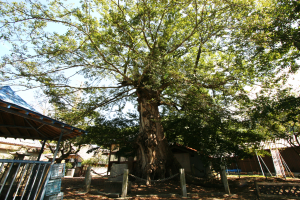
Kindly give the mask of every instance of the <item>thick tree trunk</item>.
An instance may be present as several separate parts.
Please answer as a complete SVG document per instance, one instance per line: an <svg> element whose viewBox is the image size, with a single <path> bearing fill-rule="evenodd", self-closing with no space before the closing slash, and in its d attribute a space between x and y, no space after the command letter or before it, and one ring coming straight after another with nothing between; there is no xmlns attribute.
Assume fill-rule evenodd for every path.
<svg viewBox="0 0 300 200"><path fill-rule="evenodd" d="M149 184L151 179L159 179L167 177L178 172L180 165L170 150L168 145L167 140L164 135L163 128L161 122L158 108L159 104L159 96L158 92L152 90L142 89L137 90L139 107L138 108L140 115L140 126L139 135L136 141L138 145L136 173L140 176L147 179L147 184Z"/></svg>

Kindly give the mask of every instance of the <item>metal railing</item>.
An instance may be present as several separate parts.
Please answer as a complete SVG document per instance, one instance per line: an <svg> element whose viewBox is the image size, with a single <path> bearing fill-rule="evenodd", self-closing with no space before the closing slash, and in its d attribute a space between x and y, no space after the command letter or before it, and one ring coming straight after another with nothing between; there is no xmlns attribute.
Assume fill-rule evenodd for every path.
<svg viewBox="0 0 300 200"><path fill-rule="evenodd" d="M24 199L30 200L34 200L40 198L42 193L43 187L44 184L52 162L35 161L29 160L16 160L0 159L0 199L9 199L7 200L15 199L26 200Z"/></svg>

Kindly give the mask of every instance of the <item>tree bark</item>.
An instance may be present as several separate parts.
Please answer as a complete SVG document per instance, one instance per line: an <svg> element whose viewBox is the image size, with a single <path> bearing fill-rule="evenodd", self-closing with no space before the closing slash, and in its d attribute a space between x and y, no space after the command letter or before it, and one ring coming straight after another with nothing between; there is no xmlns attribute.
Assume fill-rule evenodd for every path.
<svg viewBox="0 0 300 200"><path fill-rule="evenodd" d="M139 176L147 179L147 184L149 185L151 179L161 179L169 176L178 172L180 165L172 153L170 149L164 134L162 126L158 108L159 104L159 92L148 89L137 89L138 103L138 110L140 114L140 125L139 134L136 142L138 146L137 153L137 159L136 174Z"/></svg>

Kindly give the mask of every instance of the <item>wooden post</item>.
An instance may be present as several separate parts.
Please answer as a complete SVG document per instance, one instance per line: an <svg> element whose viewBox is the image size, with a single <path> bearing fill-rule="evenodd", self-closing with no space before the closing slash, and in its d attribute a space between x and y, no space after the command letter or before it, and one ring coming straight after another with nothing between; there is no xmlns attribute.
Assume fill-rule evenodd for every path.
<svg viewBox="0 0 300 200"><path fill-rule="evenodd" d="M239 168L237 155L235 153L236 162L237 170L239 178L240 180L240 173Z"/></svg>
<svg viewBox="0 0 300 200"><path fill-rule="evenodd" d="M259 187L257 183L257 181L254 182L255 184L256 189L257 193L258 198L260 195Z"/></svg>
<svg viewBox="0 0 300 200"><path fill-rule="evenodd" d="M180 171L180 180L182 192L182 196L185 197L187 197L186 182L185 177L184 168L181 168Z"/></svg>
<svg viewBox="0 0 300 200"><path fill-rule="evenodd" d="M196 165L192 164L191 171L192 171L192 175L195 176L195 166Z"/></svg>
<svg viewBox="0 0 300 200"><path fill-rule="evenodd" d="M56 149L54 155L53 154L52 164L54 164L57 154L59 149L60 143L62 139L63 132L62 130L59 138L59 139L57 143Z"/></svg>
<svg viewBox="0 0 300 200"><path fill-rule="evenodd" d="M229 187L226 173L225 166L221 166L221 178L225 189L225 193L228 194L230 194L230 190Z"/></svg>
<svg viewBox="0 0 300 200"><path fill-rule="evenodd" d="M91 166L88 166L85 174L85 184L84 186L85 192L89 192L91 183L92 176L91 173Z"/></svg>
<svg viewBox="0 0 300 200"><path fill-rule="evenodd" d="M111 143L110 147L109 160L107 170L107 177L109 172L111 170L110 166L111 158L112 149L112 145Z"/></svg>
<svg viewBox="0 0 300 200"><path fill-rule="evenodd" d="M124 169L123 178L122 188L122 192L121 197L124 198L127 196L128 181L128 179L129 169Z"/></svg>

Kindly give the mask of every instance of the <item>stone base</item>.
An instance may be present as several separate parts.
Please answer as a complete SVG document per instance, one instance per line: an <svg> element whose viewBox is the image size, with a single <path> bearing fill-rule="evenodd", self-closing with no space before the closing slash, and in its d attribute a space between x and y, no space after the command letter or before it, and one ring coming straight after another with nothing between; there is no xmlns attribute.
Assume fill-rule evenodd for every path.
<svg viewBox="0 0 300 200"><path fill-rule="evenodd" d="M72 177L74 177L75 169L68 169L65 176Z"/></svg>
<svg viewBox="0 0 300 200"><path fill-rule="evenodd" d="M78 167L75 168L74 176L72 177L80 177L80 175L81 169Z"/></svg>
<svg viewBox="0 0 300 200"><path fill-rule="evenodd" d="M122 192L122 181L106 181L104 187L104 192L107 193L117 193L121 194ZM132 182L128 181L127 193L130 193L131 191L131 183Z"/></svg>

